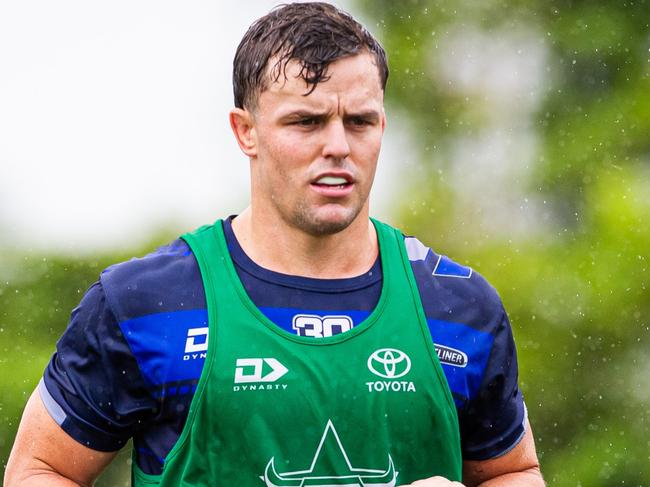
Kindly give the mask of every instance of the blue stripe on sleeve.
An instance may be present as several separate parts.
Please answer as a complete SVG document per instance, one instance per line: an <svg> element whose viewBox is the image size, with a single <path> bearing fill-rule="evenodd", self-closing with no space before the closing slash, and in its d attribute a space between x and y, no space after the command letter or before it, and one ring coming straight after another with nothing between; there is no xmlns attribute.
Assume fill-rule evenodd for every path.
<svg viewBox="0 0 650 487"><path fill-rule="evenodd" d="M206 309L198 309L152 314L123 321L119 325L146 381L153 387L168 383L198 379L201 374L207 348L207 333L200 330L208 327L208 318ZM190 333L190 328L199 331Z"/></svg>
<svg viewBox="0 0 650 487"><path fill-rule="evenodd" d="M459 323L440 320L426 319L432 339L438 348L442 346L463 352L468 356L465 366L453 365L450 361L441 359L441 364L451 390L458 402L460 397L465 399L475 397L478 393L485 372L494 338L492 334L479 331L472 327Z"/></svg>

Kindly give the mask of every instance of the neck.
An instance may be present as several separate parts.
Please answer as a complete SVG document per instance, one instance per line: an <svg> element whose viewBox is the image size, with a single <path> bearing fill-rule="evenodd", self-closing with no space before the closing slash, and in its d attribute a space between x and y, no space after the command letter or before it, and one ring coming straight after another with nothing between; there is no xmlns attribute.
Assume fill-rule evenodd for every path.
<svg viewBox="0 0 650 487"><path fill-rule="evenodd" d="M269 222L264 218L256 218L255 213L250 206L232 221L233 230L242 249L256 264L273 271L298 276L327 279L355 277L368 271L376 260L378 253L378 246L376 232L366 212L362 211L352 224L342 231L332 235L316 236L304 232L283 222Z"/></svg>

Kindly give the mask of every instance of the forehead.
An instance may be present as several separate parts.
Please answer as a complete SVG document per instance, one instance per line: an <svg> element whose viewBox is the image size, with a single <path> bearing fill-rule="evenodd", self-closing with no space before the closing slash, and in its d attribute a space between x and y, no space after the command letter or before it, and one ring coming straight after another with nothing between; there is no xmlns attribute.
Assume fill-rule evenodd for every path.
<svg viewBox="0 0 650 487"><path fill-rule="evenodd" d="M304 80L301 75L301 66L299 62L292 60L288 62L279 78L270 82L266 90L261 93L259 100L260 106L265 105L313 106L328 105L334 102L362 108L378 108L383 105L383 92L378 68L372 55L368 53L362 53L357 55L346 57L333 62L328 67L326 74L328 79L317 84L315 88Z"/></svg>

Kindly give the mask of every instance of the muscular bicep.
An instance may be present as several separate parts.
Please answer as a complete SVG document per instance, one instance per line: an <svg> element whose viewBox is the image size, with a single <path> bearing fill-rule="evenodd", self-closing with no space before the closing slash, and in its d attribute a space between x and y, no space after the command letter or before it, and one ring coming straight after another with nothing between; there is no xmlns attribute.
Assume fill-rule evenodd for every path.
<svg viewBox="0 0 650 487"><path fill-rule="evenodd" d="M67 434L52 418L46 409L37 390L35 391L27 403L8 462L5 474L5 487L15 486L46 485L59 486L90 485L115 456L117 452L102 452L91 449L79 443Z"/></svg>
<svg viewBox="0 0 650 487"><path fill-rule="evenodd" d="M463 461L463 478L464 484L471 487L480 485L484 487L504 485L504 481L508 481L507 485L518 486L545 486L540 471L532 432L530 424L526 422L525 433L521 440L506 454L493 459L478 461Z"/></svg>

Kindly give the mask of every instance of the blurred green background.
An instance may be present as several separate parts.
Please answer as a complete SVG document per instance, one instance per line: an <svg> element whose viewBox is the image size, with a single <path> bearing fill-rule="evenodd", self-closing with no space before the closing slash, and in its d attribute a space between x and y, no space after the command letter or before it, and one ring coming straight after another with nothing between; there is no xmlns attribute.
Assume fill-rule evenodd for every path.
<svg viewBox="0 0 650 487"><path fill-rule="evenodd" d="M650 232L650 3L646 1L422 1L360 0L350 7L383 42L392 68L386 94L389 123L405 133L400 159L383 162L398 165L401 191L389 221L441 252L480 271L499 290L511 319L519 351L520 376L546 481L552 486L650 486L650 296L648 270ZM105 266L144 253L170 239L172 234L153 236L149 245L108 254L66 257L5 250L0 257L0 462L5 466L23 405L39 379L72 308ZM129 456L127 450L101 479L99 485L127 485Z"/></svg>

